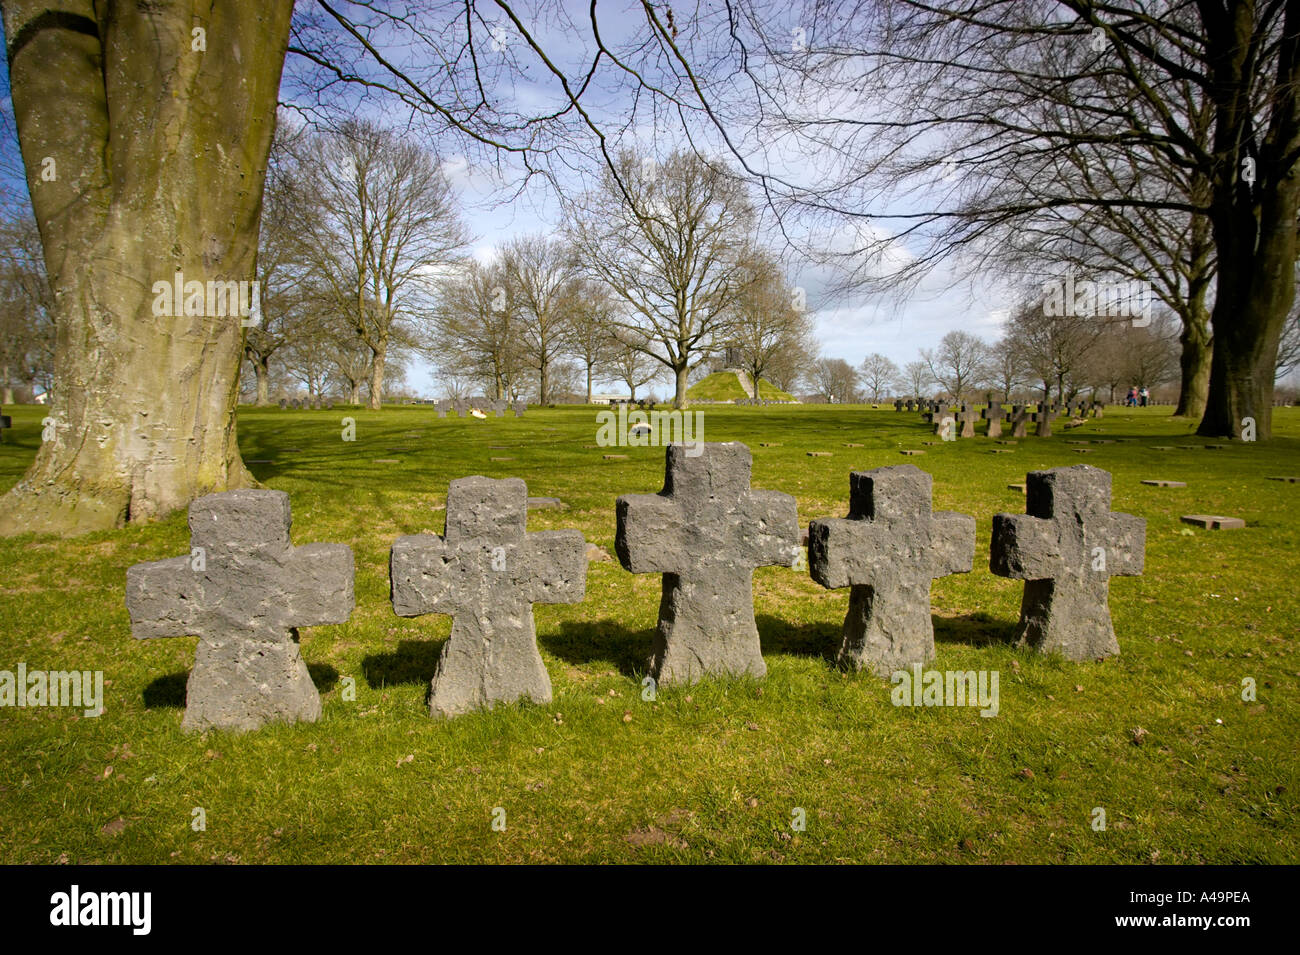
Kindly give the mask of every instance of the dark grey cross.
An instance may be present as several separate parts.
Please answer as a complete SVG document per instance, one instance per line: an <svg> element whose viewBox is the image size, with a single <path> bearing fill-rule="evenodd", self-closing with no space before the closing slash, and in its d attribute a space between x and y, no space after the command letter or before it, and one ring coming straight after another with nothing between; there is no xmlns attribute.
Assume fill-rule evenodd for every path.
<svg viewBox="0 0 1300 955"><path fill-rule="evenodd" d="M989 405L981 410L980 416L987 421L987 438L999 438L1002 433L1003 409L1001 403Z"/></svg>
<svg viewBox="0 0 1300 955"><path fill-rule="evenodd" d="M1037 424L1036 433L1037 437L1052 437L1052 421L1060 415L1058 409L1050 403L1040 403L1037 412L1032 415L1032 420Z"/></svg>
<svg viewBox="0 0 1300 955"><path fill-rule="evenodd" d="M2 414L0 414L0 440L3 440L3 431L5 430L12 429L12 421L11 416Z"/></svg>
<svg viewBox="0 0 1300 955"><path fill-rule="evenodd" d="M451 481L448 489L444 535L401 536L392 546L390 558L391 597L395 613L408 618L433 613L453 614L451 633L431 682L429 707L432 717L451 717L476 709L526 698L545 704L552 698L550 681L537 647L532 605L536 603L578 603L584 598L587 566L585 540L577 529L526 533L527 493L525 482L517 478L498 480L476 476Z"/></svg>
<svg viewBox="0 0 1300 955"><path fill-rule="evenodd" d="M996 514L993 519L990 567L995 575L1025 580L1017 640L1048 652L1059 652L1071 660L1089 660L1119 653L1108 608L1109 577L1119 575L1141 575L1144 563L1145 521L1133 515L1111 512L1111 474L1098 468L1083 465L1028 473L1026 481L1026 515Z"/></svg>
<svg viewBox="0 0 1300 955"><path fill-rule="evenodd" d="M842 665L871 669L881 675L930 659L935 655L930 597L932 579L972 570L975 544L975 519L957 512L931 512L932 476L909 464L851 473L849 517L813 520L809 527L809 564L812 578L826 588L851 587L839 658Z"/></svg>
<svg viewBox="0 0 1300 955"><path fill-rule="evenodd" d="M200 497L190 505L191 555L135 565L127 571L126 602L132 624L132 635L138 639L197 635L199 639L194 666L188 680L183 730L254 729L270 721L314 721L320 716L321 702L299 650L297 627L345 623L353 610L354 561L350 548L340 544L291 545L290 501L285 491L238 490Z"/></svg>
<svg viewBox="0 0 1300 955"><path fill-rule="evenodd" d="M678 444L667 445L665 484L660 494L618 497L616 549L623 567L634 573L662 573L662 596L653 656L650 663L651 676L660 684L691 683L706 675L766 675L753 609L752 581L754 568L767 565L791 566L799 553L799 532L795 499L781 492L750 489L751 450L742 443L707 443L693 446Z"/></svg>
<svg viewBox="0 0 1300 955"><path fill-rule="evenodd" d="M1011 435L1012 438L1022 438L1026 437L1026 429L1029 418L1029 414L1024 405L1014 404L1006 416L1006 420L1010 423L1012 428Z"/></svg>
<svg viewBox="0 0 1300 955"><path fill-rule="evenodd" d="M981 416L973 406L963 403L955 417L960 426L959 438L973 438L975 434L975 423Z"/></svg>

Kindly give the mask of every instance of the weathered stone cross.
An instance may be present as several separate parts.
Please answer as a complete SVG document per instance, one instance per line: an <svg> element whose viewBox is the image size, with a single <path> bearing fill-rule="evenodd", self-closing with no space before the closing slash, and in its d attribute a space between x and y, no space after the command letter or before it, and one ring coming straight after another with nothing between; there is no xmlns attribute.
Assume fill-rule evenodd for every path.
<svg viewBox="0 0 1300 955"><path fill-rule="evenodd" d="M1084 465L1028 473L1026 481L1026 515L996 514L993 519L990 567L995 575L1026 580L1017 639L1047 652L1056 651L1073 660L1089 660L1120 653L1108 610L1109 577L1117 575L1141 575L1144 561L1145 520L1132 515L1110 512L1111 477L1108 472Z"/></svg>
<svg viewBox="0 0 1300 955"><path fill-rule="evenodd" d="M851 473L849 517L813 520L809 528L809 564L812 578L826 588L851 587L839 658L841 665L872 669L882 676L915 663L923 663L935 656L930 597L931 579L972 570L975 544L975 519L962 513L931 511L932 476L910 464Z"/></svg>
<svg viewBox="0 0 1300 955"><path fill-rule="evenodd" d="M1007 414L1006 419L1012 426L1011 438L1026 438L1026 428L1029 418L1029 414L1024 405L1015 404Z"/></svg>
<svg viewBox="0 0 1300 955"><path fill-rule="evenodd" d="M963 403L956 415L956 420L961 426L958 438L973 438L975 434L975 422L980 419L980 415L973 406Z"/></svg>
<svg viewBox="0 0 1300 955"><path fill-rule="evenodd" d="M659 684L692 683L706 675L766 675L753 609L752 582L754 568L767 565L791 566L799 553L799 532L795 499L781 492L749 489L752 460L749 448L742 443L706 443L692 446L673 444L666 447L666 476L663 490L657 495L623 495L617 500L617 553L624 568L634 573L662 573L662 595L654 652L650 664L651 675Z"/></svg>
<svg viewBox="0 0 1300 955"><path fill-rule="evenodd" d="M1001 404L997 403L988 406L981 410L980 416L987 421L987 437L992 438L997 438L1001 436L1002 432L1003 409Z"/></svg>
<svg viewBox="0 0 1300 955"><path fill-rule="evenodd" d="M1059 410L1049 403L1040 403L1037 412L1032 415L1032 420L1037 424L1036 433L1037 437L1052 437L1052 421L1059 416Z"/></svg>
<svg viewBox="0 0 1300 955"><path fill-rule="evenodd" d="M401 536L392 546L390 558L391 597L395 613L409 618L435 612L454 615L450 638L444 647L430 687L429 706L431 716L446 717L527 697L540 704L551 701L551 683L537 647L532 603L578 603L584 598L586 575L585 540L578 530L526 533L527 491L524 480L475 477L452 480L448 489L444 535Z"/></svg>
<svg viewBox="0 0 1300 955"><path fill-rule="evenodd" d="M127 571L126 602L135 638L199 636L195 662L188 681L183 730L254 729L269 721L314 721L320 716L321 701L299 651L297 627L346 622L354 607L352 550L342 544L313 544L294 548L290 541L290 502L286 492L269 490L238 490L200 497L189 506L192 554L133 566Z"/></svg>

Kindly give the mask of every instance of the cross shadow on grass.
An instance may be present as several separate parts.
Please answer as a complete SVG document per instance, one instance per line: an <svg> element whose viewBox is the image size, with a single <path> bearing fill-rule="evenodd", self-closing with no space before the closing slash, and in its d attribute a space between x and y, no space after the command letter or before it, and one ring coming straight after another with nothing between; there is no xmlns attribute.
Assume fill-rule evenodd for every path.
<svg viewBox="0 0 1300 955"><path fill-rule="evenodd" d="M362 672L368 686L374 690L388 686L405 685L428 686L434 675L446 638L438 640L401 640L394 651L369 655L362 659Z"/></svg>
<svg viewBox="0 0 1300 955"><path fill-rule="evenodd" d="M166 708L182 708L186 705L187 683L191 671L185 670L172 673L156 678L144 688L142 696L145 709ZM339 673L336 668L328 664L313 663L308 665L309 674L318 691L323 694L329 692L338 683Z"/></svg>
<svg viewBox="0 0 1300 955"><path fill-rule="evenodd" d="M842 626L837 622L827 622L795 624L781 618L769 615L760 615L756 617L763 654L785 654L795 656L821 658L833 667L842 639Z"/></svg>
<svg viewBox="0 0 1300 955"><path fill-rule="evenodd" d="M654 629L631 629L610 618L593 621L563 621L557 634L553 632L539 638L539 643L545 650L570 663L580 665L599 661L612 665L623 675L631 677L646 673L655 635Z"/></svg>
<svg viewBox="0 0 1300 955"><path fill-rule="evenodd" d="M960 644L973 647L982 647L994 644L1012 644L1019 622L997 619L982 611L953 617L941 617L932 615L936 643Z"/></svg>

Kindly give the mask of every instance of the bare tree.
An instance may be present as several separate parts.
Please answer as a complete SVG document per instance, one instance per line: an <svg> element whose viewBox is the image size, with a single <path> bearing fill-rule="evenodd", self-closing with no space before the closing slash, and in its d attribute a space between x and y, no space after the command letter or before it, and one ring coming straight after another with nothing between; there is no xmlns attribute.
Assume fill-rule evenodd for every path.
<svg viewBox="0 0 1300 955"><path fill-rule="evenodd" d="M616 326L612 332L608 347L609 354L604 367L605 373L628 386L630 400L636 400L638 390L654 381L662 374L664 366L650 354L644 342L637 339L635 332Z"/></svg>
<svg viewBox="0 0 1300 955"><path fill-rule="evenodd" d="M570 349L573 340L572 299L577 293L577 279L572 261L565 248L559 241L541 236L523 236L508 241L502 251L502 266L519 322L523 354L537 380L539 402L544 405L551 402L550 372L554 363Z"/></svg>
<svg viewBox="0 0 1300 955"><path fill-rule="evenodd" d="M1016 338L1008 334L999 339L990 349L987 361L987 377L989 384L997 388L1001 394L1004 401L1011 401L1014 392L1025 383L1028 370L1024 354Z"/></svg>
<svg viewBox="0 0 1300 955"><path fill-rule="evenodd" d="M860 381L858 372L845 360L824 358L815 363L810 377L815 391L829 403L852 403L857 399Z"/></svg>
<svg viewBox="0 0 1300 955"><path fill-rule="evenodd" d="M568 300L571 354L580 361L585 379L586 401L592 404L594 376L608 364L613 353L611 333L611 323L613 303L606 288L593 281L580 280L574 284Z"/></svg>
<svg viewBox="0 0 1300 955"><path fill-rule="evenodd" d="M744 254L745 270L742 274L744 281L734 301L734 317L728 332L728 343L736 352L755 389L755 397L759 397L760 382L769 376L769 369L780 364L782 356L806 354L812 347L812 320L801 299L787 281L778 261L769 253L759 249L753 249Z"/></svg>
<svg viewBox="0 0 1300 955"><path fill-rule="evenodd" d="M626 339L671 370L675 379L674 407L685 407L688 376L731 331L734 304L746 278L742 261L754 216L743 185L728 169L687 152L676 152L660 163L625 152L603 177L601 188L580 198L571 210L570 231L577 259L588 273L608 286L626 306L614 318L635 336Z"/></svg>
<svg viewBox="0 0 1300 955"><path fill-rule="evenodd" d="M438 303L434 310L424 350L440 369L444 378L453 379L457 389L475 384L494 399L513 398L520 394L524 380L523 329L503 265L486 266L470 261L459 274L443 279L439 287Z"/></svg>
<svg viewBox="0 0 1300 955"><path fill-rule="evenodd" d="M972 252L1062 196L1040 200L1022 187L1026 178L1053 174L1059 156L1068 151L1116 165L1157 153L1202 179L1207 189L1171 200L1110 189L1101 197L1084 190L1067 198L1076 207L1177 209L1209 219L1215 249L1216 289L1212 318L1214 340L1206 408L1198 434L1237 437L1243 418L1254 418L1260 441L1271 436L1271 397L1279 336L1295 297L1296 221L1300 195L1300 5L1222 0L1157 6L1131 0L1000 0L951 2L823 0L802 24L816 44L790 47L785 6L753 0L728 9L726 18L741 76L729 89L755 88L764 108L747 110L765 124L773 117L839 163L813 165L819 180L809 190L783 189L779 177L768 175L769 192L839 215L872 215L875 238L858 258L860 278L895 284L908 275L915 278L952 254ZM925 245L893 274L880 274L879 261L901 237ZM1065 108L1087 116L1084 122L1042 123L1041 112ZM954 170L961 188L920 188L943 180L946 170ZM766 126L756 132L782 144L783 159L791 144ZM902 191L917 198L901 209L888 202ZM1194 127L1202 118L1211 132L1207 142ZM724 96L714 82L709 95Z"/></svg>
<svg viewBox="0 0 1300 955"><path fill-rule="evenodd" d="M957 400L967 397L969 392L985 382L987 370L988 346L982 339L965 331L954 330L945 334L936 348L921 350L921 356L926 365L930 375L948 395Z"/></svg>
<svg viewBox="0 0 1300 955"><path fill-rule="evenodd" d="M926 362L922 360L907 363L903 370L903 376L906 386L911 389L911 396L920 398L934 381Z"/></svg>
<svg viewBox="0 0 1300 955"><path fill-rule="evenodd" d="M37 383L48 389L52 378L54 333L51 292L45 273L39 234L34 220L16 211L6 215L0 223L0 404L14 403L14 386L28 386L33 392Z"/></svg>
<svg viewBox="0 0 1300 955"><path fill-rule="evenodd" d="M1089 355L1106 325L1090 316L1046 314L1041 301L1032 298L1013 311L1009 335L1024 359L1026 366L1042 384L1043 398L1049 400L1054 387L1058 401L1072 398L1085 383Z"/></svg>
<svg viewBox="0 0 1300 955"><path fill-rule="evenodd" d="M860 365L862 381L870 395L870 400L874 402L881 400L881 394L891 389L898 380L900 375L899 368L892 360L878 353L872 353L867 356Z"/></svg>
<svg viewBox="0 0 1300 955"><path fill-rule="evenodd" d="M309 188L315 199L315 213L294 222L314 281L327 293L334 309L351 319L357 335L371 350L369 400L372 410L382 407L384 371L390 348L399 347L413 335L431 277L449 266L466 241L450 186L435 157L419 146L369 122L351 120L335 132L314 137L305 161Z"/></svg>

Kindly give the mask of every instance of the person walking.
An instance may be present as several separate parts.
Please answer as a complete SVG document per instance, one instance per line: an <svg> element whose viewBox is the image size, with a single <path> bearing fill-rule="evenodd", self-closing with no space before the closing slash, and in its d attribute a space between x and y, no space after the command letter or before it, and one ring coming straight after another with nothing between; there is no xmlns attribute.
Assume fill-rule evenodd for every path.
<svg viewBox="0 0 1300 955"><path fill-rule="evenodd" d="M1147 387L1143 386L1139 393L1141 407L1147 407L1149 400L1149 391Z"/></svg>

